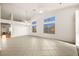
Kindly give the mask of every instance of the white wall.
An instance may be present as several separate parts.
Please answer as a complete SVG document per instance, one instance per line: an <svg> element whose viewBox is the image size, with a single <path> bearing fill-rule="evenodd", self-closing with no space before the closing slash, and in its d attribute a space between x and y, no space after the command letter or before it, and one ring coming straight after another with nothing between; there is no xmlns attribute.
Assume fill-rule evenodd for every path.
<svg viewBox="0 0 79 59"><path fill-rule="evenodd" d="M76 18L75 16L76 19L76 23L75 21L76 25L75 23L76 27L75 25L76 31L76 44L78 47L79 49L79 10L77 10L76 13Z"/></svg>
<svg viewBox="0 0 79 59"><path fill-rule="evenodd" d="M0 7L0 19L1 17L1 5Z"/></svg>
<svg viewBox="0 0 79 59"><path fill-rule="evenodd" d="M12 26L12 37L23 36L24 35L28 35L29 30L28 32L28 26L16 23L13 23Z"/></svg>
<svg viewBox="0 0 79 59"><path fill-rule="evenodd" d="M40 15L33 20L32 18L31 22L35 20L37 21L37 33L31 33L31 35L33 35L47 38L52 38L53 40L53 38L64 41L68 42L75 43L75 10L79 8L79 7L76 6L72 7L67 7L59 10L53 11L47 12L49 13L45 13L41 15ZM43 28L44 30L43 26L43 22L45 17L47 17L48 16L56 16L56 20L55 27L56 31L55 29L55 34L47 34L43 32Z"/></svg>
<svg viewBox="0 0 79 59"><path fill-rule="evenodd" d="M0 7L0 17L1 19L1 5ZM0 37L1 35L1 23L0 25ZM0 21L1 21L2 20L0 20Z"/></svg>

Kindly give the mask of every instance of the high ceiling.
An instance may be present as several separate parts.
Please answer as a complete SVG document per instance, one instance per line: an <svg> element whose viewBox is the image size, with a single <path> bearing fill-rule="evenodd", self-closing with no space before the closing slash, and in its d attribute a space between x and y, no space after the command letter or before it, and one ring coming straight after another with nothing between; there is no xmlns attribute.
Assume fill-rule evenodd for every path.
<svg viewBox="0 0 79 59"><path fill-rule="evenodd" d="M1 17L4 18L5 18L9 19L11 15L12 12L14 16L15 21L16 20L28 20L32 17L37 15L41 13L45 13L51 11L61 8L70 6L74 5L78 5L76 4L71 3L73 4L64 4L58 3L60 4L56 3L3 3L1 4L0 4L2 7L2 11L1 11L2 13Z"/></svg>

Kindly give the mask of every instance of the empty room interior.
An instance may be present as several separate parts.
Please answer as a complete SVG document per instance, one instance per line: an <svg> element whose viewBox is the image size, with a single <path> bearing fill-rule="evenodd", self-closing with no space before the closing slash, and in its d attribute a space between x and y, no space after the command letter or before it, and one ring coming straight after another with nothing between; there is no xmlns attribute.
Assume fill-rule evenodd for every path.
<svg viewBox="0 0 79 59"><path fill-rule="evenodd" d="M0 3L0 56L78 56L79 54L79 4L77 3Z"/></svg>

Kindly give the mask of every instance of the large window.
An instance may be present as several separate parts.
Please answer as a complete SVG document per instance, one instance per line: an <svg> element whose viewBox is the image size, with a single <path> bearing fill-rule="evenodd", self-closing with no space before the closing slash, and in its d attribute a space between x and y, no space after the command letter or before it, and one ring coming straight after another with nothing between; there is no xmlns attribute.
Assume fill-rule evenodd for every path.
<svg viewBox="0 0 79 59"><path fill-rule="evenodd" d="M44 33L56 34L55 33L55 16L53 16L46 18L44 21Z"/></svg>
<svg viewBox="0 0 79 59"><path fill-rule="evenodd" d="M36 21L33 21L32 24L32 32L37 32L36 27Z"/></svg>

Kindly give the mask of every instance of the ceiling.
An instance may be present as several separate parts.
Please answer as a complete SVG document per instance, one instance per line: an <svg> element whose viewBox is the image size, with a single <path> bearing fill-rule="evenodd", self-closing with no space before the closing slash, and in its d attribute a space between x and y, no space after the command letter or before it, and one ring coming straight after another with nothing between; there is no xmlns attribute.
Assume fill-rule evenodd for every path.
<svg viewBox="0 0 79 59"><path fill-rule="evenodd" d="M2 12L1 17L3 18L10 19L11 13L13 14L14 18L14 20L20 20L21 21L28 20L37 15L41 13L41 14L44 13L58 9L70 6L74 5L78 5L76 4L71 3L73 4L66 4L68 3L63 4L59 3L3 3L1 4L0 4L2 7L1 11L2 9L1 14Z"/></svg>

